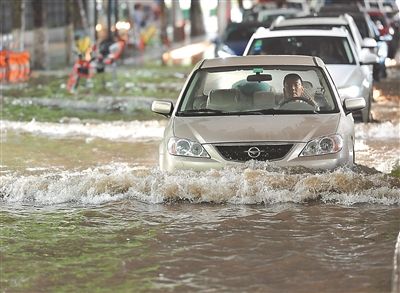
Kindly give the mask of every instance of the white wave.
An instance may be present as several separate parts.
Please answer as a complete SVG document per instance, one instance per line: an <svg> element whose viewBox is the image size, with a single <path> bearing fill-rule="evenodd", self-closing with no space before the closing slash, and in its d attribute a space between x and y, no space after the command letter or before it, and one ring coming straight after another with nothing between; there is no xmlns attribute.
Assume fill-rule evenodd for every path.
<svg viewBox="0 0 400 293"><path fill-rule="evenodd" d="M153 203L160 203L172 201L181 201L197 203L267 204L293 202L300 203L315 201L352 205L358 203L364 203L388 205L400 205L400 180L378 172L355 171L347 169L339 169L333 172L316 173L273 167L260 168L256 167L229 168L221 170L211 170L204 172L182 171L174 173L165 173L156 168L150 169L125 165L114 165L77 172L68 171L30 176L17 176L10 174L3 175L0 190L0 198L7 203L30 203L48 205L64 203L97 204L123 199L133 199Z"/></svg>
<svg viewBox="0 0 400 293"><path fill-rule="evenodd" d="M362 123L355 124L355 131L356 139L400 139L400 123L393 123L388 121L383 123L370 123L366 124Z"/></svg>
<svg viewBox="0 0 400 293"><path fill-rule="evenodd" d="M91 123L78 121L74 123L60 123L38 122L33 120L30 122L19 122L0 120L0 129L3 135L9 130L28 133L56 138L80 137L95 138L99 138L113 140L126 140L130 141L137 140L146 140L159 139L162 137L166 122L157 120L149 121L135 121L127 122L119 121L113 122Z"/></svg>

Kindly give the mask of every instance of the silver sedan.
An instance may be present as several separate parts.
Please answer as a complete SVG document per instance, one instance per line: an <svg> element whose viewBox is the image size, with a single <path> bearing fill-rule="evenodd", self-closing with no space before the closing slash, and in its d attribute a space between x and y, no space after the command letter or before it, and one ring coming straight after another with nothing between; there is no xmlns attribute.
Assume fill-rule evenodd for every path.
<svg viewBox="0 0 400 293"><path fill-rule="evenodd" d="M180 94L175 107L172 102L164 100L153 101L152 108L154 112L170 117L159 148L159 164L162 171L173 171L179 169L205 170L240 164L250 160L273 162L280 166L301 166L317 169L331 169L341 166L352 166L354 161L354 121L351 113L365 107L365 100L361 97L346 99L342 102L331 78L322 60L317 57L297 56L246 56L203 60L193 70Z"/></svg>

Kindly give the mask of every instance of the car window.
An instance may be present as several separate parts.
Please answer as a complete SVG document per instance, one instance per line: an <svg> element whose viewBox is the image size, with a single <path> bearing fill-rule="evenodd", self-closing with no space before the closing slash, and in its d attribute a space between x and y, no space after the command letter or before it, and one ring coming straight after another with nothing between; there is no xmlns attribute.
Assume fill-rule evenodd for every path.
<svg viewBox="0 0 400 293"><path fill-rule="evenodd" d="M355 64L354 56L349 43L347 39L343 37L333 37L311 36L289 36L285 37L275 37L260 39L254 39L249 51L248 55L298 55L319 56L327 64Z"/></svg>
<svg viewBox="0 0 400 293"><path fill-rule="evenodd" d="M270 114L291 114L302 113L306 114L338 112L333 92L322 71L318 67L304 66L279 66L267 67L245 67L209 69L200 69L194 73L178 106L177 115L223 115ZM283 82L285 75L296 73L302 78L304 90L302 96L306 101L310 100L313 106L301 103L292 105L289 109L281 110L281 105L285 100ZM271 110L265 112L262 110Z"/></svg>

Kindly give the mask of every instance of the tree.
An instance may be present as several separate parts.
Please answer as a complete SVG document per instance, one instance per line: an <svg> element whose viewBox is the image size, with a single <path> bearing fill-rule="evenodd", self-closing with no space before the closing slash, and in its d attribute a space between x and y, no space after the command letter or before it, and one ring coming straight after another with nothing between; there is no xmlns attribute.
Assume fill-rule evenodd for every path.
<svg viewBox="0 0 400 293"><path fill-rule="evenodd" d="M12 2L13 8L13 16L12 20L13 34L14 44L15 44L13 49L23 51L24 49L24 42L25 20L25 2L21 0L16 0Z"/></svg>
<svg viewBox="0 0 400 293"><path fill-rule="evenodd" d="M190 35L191 37L200 36L205 34L205 30L204 26L203 15L201 7L200 2L199 0L191 0L190 14L191 26L191 30Z"/></svg>
<svg viewBox="0 0 400 293"><path fill-rule="evenodd" d="M74 28L72 15L74 15L74 5L73 0L66 0L65 3L66 19L65 34L65 38L66 48L65 46L66 52L66 64L71 64L72 60L73 48L74 44L73 43L73 34Z"/></svg>
<svg viewBox="0 0 400 293"><path fill-rule="evenodd" d="M48 65L48 42L47 15L47 3L43 0L36 0L31 2L32 3L33 17L34 34L33 43L33 69L47 69Z"/></svg>
<svg viewBox="0 0 400 293"><path fill-rule="evenodd" d="M160 0L159 4L160 6L160 40L162 45L167 46L169 45L167 30L168 23L167 22L167 9L165 5L165 1L164 0Z"/></svg>

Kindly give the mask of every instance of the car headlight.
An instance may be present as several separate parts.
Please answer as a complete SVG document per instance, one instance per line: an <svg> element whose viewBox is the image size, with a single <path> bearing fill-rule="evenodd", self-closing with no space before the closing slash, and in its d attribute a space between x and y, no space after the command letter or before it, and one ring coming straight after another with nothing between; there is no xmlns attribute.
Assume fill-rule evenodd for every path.
<svg viewBox="0 0 400 293"><path fill-rule="evenodd" d="M172 155L180 156L199 157L206 158L210 158L209 154L207 152L201 144L187 139L173 137L169 139L167 149L168 147L168 152Z"/></svg>
<svg viewBox="0 0 400 293"><path fill-rule="evenodd" d="M351 86L343 88L339 88L338 91L340 96L342 97L346 97L353 98L360 97L361 95L360 91L360 87L355 85Z"/></svg>
<svg viewBox="0 0 400 293"><path fill-rule="evenodd" d="M300 154L300 156L312 156L330 154L339 152L342 149L343 145L343 140L341 136L337 134L334 135L321 137L310 141L307 144Z"/></svg>

